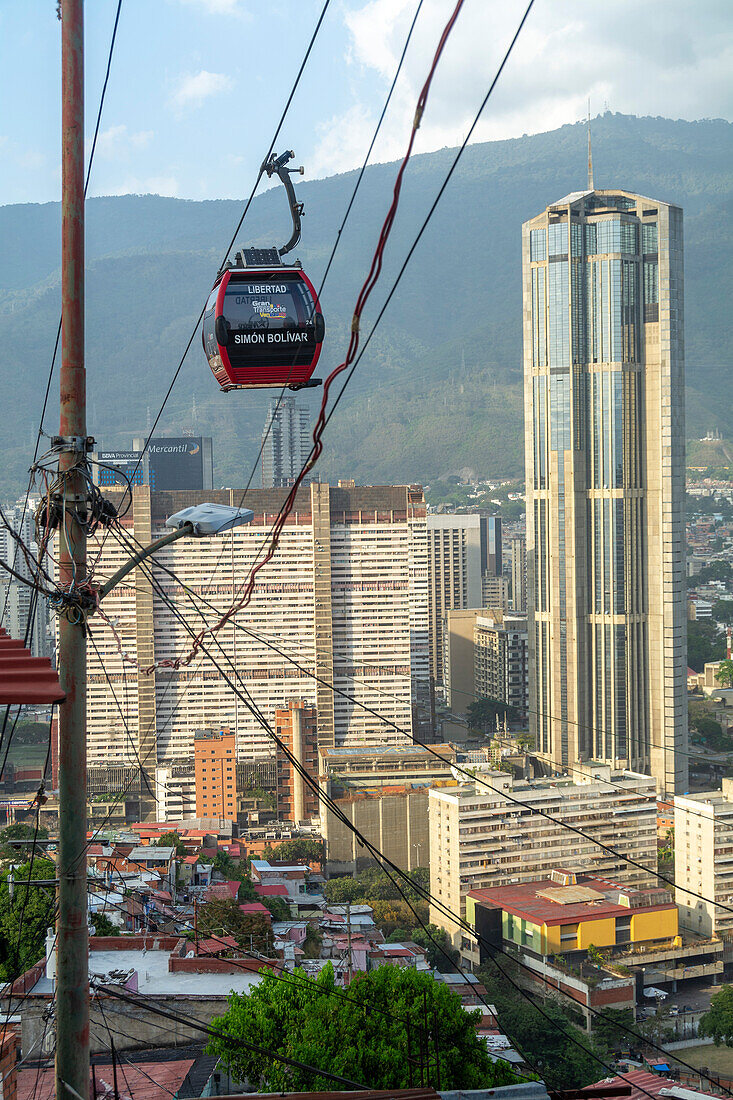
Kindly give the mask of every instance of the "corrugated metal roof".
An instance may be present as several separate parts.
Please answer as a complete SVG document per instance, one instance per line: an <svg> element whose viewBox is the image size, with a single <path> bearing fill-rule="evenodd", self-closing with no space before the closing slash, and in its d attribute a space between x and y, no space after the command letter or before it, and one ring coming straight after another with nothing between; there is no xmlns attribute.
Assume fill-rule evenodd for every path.
<svg viewBox="0 0 733 1100"><path fill-rule="evenodd" d="M12 638L4 629L0 627L0 704L46 704L64 701L66 696L60 687L58 673L52 668L49 658L34 658L29 649L25 648L22 642Z"/></svg>

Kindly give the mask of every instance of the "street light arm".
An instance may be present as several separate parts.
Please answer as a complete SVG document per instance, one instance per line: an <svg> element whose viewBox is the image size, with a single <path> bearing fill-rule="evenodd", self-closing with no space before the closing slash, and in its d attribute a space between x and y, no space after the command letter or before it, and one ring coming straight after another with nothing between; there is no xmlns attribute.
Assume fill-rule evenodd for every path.
<svg viewBox="0 0 733 1100"><path fill-rule="evenodd" d="M98 597L101 602L133 569L165 546L185 537L194 535L195 529L193 523L184 523L178 528L162 536L136 554L113 574L98 591Z"/></svg>

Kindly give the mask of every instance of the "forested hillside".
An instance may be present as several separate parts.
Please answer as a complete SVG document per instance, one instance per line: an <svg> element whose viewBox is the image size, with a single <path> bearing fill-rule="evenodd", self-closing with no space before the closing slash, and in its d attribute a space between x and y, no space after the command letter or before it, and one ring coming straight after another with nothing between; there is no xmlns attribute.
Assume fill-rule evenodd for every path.
<svg viewBox="0 0 733 1100"><path fill-rule="evenodd" d="M363 482L428 480L468 466L480 475L522 473L520 223L585 181L585 129L569 125L551 133L470 146L328 430L323 476L352 476ZM126 447L156 414L242 208L234 201L190 202L147 195L92 199L88 204L87 357L90 430L104 447ZM733 126L721 120L688 122L607 114L593 124L595 175L598 186L619 186L681 204L685 210L688 416L688 435L695 439L711 427L733 436L732 328ZM0 476L0 497L18 495L30 460L59 313L60 208L57 204L0 207L0 382L7 410L0 424L0 442L5 458ZM188 427L213 436L217 484L242 484L256 455L268 395L220 394L195 339L160 426L173 435ZM396 166L378 164L367 171L322 298L329 332L318 374L337 364L345 349L353 304L390 196ZM452 160L452 149L416 157L409 169L383 275L365 320L367 330ZM300 259L318 284L356 177L351 173L298 185L299 196L307 205ZM240 243L274 244L288 237L289 223L284 195L274 189L254 201ZM55 396L46 421L49 433L58 429Z"/></svg>

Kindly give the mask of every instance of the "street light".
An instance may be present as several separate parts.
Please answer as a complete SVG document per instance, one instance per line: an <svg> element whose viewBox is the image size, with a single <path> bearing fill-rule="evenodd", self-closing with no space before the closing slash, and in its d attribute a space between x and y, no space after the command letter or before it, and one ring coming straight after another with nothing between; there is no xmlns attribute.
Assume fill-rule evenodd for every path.
<svg viewBox="0 0 733 1100"><path fill-rule="evenodd" d="M99 590L98 595L101 601L129 573L138 565L165 546L185 537L203 538L222 534L238 526L249 524L254 517L254 512L247 508L239 508L211 503L205 503L181 510L168 518L165 525L173 530L154 541L135 555L111 576Z"/></svg>

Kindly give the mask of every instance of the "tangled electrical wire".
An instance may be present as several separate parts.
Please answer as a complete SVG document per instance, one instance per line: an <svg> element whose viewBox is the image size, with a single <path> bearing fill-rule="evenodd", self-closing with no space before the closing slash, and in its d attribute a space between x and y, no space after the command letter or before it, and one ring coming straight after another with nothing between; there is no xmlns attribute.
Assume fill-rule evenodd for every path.
<svg viewBox="0 0 733 1100"><path fill-rule="evenodd" d="M42 489L34 514L36 554L26 545L21 533L14 529L5 515L0 510L0 524L12 535L30 575L25 576L0 563L15 579L28 585L47 599L51 611L75 624L83 624L87 616L98 608L99 600L92 573L87 569L84 576L79 577L73 551L70 555L71 579L62 581L58 562L51 553L50 546L54 532L61 531L69 548L73 550L76 527L89 539L101 528L108 528L124 516L131 506L132 487L128 478L123 498L124 507L119 509L103 495L93 476L92 466L112 469L86 452L94 441L87 440L86 449L75 451L71 465L61 468L58 458L65 449L64 440L54 439L50 448L34 462L30 469L31 485ZM47 559L56 567L57 579L43 563Z"/></svg>

